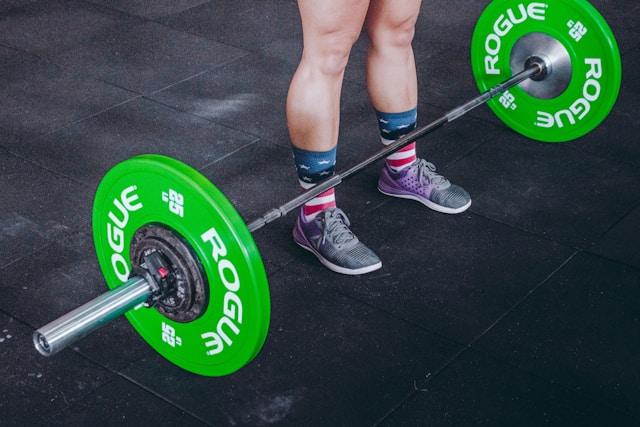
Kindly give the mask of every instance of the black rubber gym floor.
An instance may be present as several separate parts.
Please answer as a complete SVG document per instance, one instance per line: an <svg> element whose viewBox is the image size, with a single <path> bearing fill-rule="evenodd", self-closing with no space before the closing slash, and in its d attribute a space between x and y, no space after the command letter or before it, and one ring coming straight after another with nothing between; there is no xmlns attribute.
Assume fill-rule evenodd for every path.
<svg viewBox="0 0 640 427"><path fill-rule="evenodd" d="M292 213L253 234L269 274L272 310L269 336L256 359L233 375L216 378L198 376L176 367L154 352L122 317L51 358L42 357L31 344L34 330L107 290L93 247L91 221L93 197L102 176L117 163L143 152L172 156L198 169L224 192L247 222L298 193L284 115L285 94L301 52L301 28L294 0L165 0L153 1L9 0L0 5L0 425L228 425L390 425L460 426L475 425L631 426L640 424L640 122L638 112L640 54L637 0L593 1L615 33L623 62L623 81L618 101L607 119L590 134L564 145L535 142L508 129L485 105L420 141L418 151L453 181L467 188L474 199L470 210L456 217L435 213L414 202L387 198L376 191L379 162L338 187L338 204L350 215L355 232L383 258L383 270L356 278L331 273L291 241ZM488 1L424 1L415 41L420 81L420 124L477 95L468 55L473 28ZM355 47L345 80L338 170L348 167L379 148L376 122L367 98L363 68L366 45L364 38Z"/></svg>

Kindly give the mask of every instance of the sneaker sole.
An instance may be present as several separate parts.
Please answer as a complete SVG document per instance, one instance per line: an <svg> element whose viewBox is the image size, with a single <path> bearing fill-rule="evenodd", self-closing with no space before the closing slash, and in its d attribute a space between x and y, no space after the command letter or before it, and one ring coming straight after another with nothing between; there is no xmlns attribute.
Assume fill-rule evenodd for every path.
<svg viewBox="0 0 640 427"><path fill-rule="evenodd" d="M323 265L330 270L340 274L351 275L361 275L380 269L382 266L382 262L377 263L370 266L363 267L358 269L349 269L335 264L323 257L318 251L313 248L307 240L303 237L303 241L294 228L294 242L302 248L314 254L321 263Z"/></svg>
<svg viewBox="0 0 640 427"><path fill-rule="evenodd" d="M383 194L393 197L412 200L418 201L427 207L433 210L441 213L452 214L458 214L463 212L467 210L471 205L471 200L466 204L458 208L450 208L442 206L432 202L429 200L415 195L411 193L403 194L394 192L394 190L386 190L380 186L378 186L378 190Z"/></svg>

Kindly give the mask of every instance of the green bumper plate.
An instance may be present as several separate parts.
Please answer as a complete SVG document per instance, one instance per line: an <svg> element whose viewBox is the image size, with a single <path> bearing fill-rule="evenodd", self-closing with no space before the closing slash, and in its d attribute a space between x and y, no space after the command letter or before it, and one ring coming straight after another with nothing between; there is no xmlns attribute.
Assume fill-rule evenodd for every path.
<svg viewBox="0 0 640 427"><path fill-rule="evenodd" d="M177 160L157 155L143 155L122 162L109 171L100 183L94 202L93 219L93 233L98 259L109 287L114 288L126 280L131 270L130 255L131 238L138 228L150 224L161 224L178 233L190 246L204 269L209 285L209 302L200 317L188 323L174 322L160 314L157 310L140 306L129 311L126 316L137 331L159 354L183 369L205 376L222 376L236 371L251 361L260 350L267 336L270 317L270 300L267 280L262 261L251 235L243 221L231 203L214 185L198 172Z"/></svg>
<svg viewBox="0 0 640 427"><path fill-rule="evenodd" d="M516 2L512 0L493 0L482 14L475 28L471 48L472 68L478 87L483 92L497 85L523 69L525 65L513 70L509 60L518 41L535 33L541 33L560 43L570 61L570 80L562 92L550 99L533 96L519 87L513 88L487 103L501 120L514 130L532 139L547 142L562 142L579 138L594 129L606 118L616 101L621 83L621 64L619 50L613 34L605 20L593 6L584 0L567 0L547 2ZM530 52L534 54L543 53L553 59L554 52ZM547 49L554 50L550 44Z"/></svg>

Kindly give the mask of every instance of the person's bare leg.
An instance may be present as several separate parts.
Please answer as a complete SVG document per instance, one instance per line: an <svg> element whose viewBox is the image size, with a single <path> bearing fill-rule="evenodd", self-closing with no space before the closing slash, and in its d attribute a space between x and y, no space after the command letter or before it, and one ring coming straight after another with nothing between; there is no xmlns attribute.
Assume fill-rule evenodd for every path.
<svg viewBox="0 0 640 427"><path fill-rule="evenodd" d="M301 61L291 83L287 99L287 117L291 142L295 147L316 151L326 151L334 148L337 143L340 119L340 98L344 72L352 46L360 35L370 0L299 0L298 4L302 21L304 47Z"/></svg>
<svg viewBox="0 0 640 427"><path fill-rule="evenodd" d="M367 31L371 42L367 58L367 80L370 97L378 119L382 142L387 144L416 128L417 108L418 95L416 69L412 45L415 25L420 9L421 0L411 0L400 2L389 0L372 0L366 21ZM398 172L414 163L417 160L415 142L387 157L386 166L394 172Z"/></svg>
<svg viewBox="0 0 640 427"><path fill-rule="evenodd" d="M371 43L368 51L367 62L367 83L372 104L376 110L390 113L407 111L416 107L418 99L418 95L416 69L412 43L415 31L415 24L420 10L421 0L404 1L400 2L393 0L372 0L366 20L366 27Z"/></svg>
<svg viewBox="0 0 640 427"><path fill-rule="evenodd" d="M292 81L287 101L287 114L290 135L299 180L302 188L310 188L333 174L335 163L340 120L340 97L344 73L352 46L361 32L370 0L298 0L302 20L304 47L302 59ZM350 231L348 218L336 205L334 189L331 189L304 204L296 221L293 234L296 243L316 256L324 266L336 272L346 274L364 274L381 268L382 264L379 258Z"/></svg>
<svg viewBox="0 0 640 427"><path fill-rule="evenodd" d="M399 2L392 0L372 0L366 22L367 31L371 41L367 64L367 82L371 100L377 114L383 143L387 144L414 129L416 125L418 93L416 68L412 45L415 25L420 9L421 0L410 0ZM416 156L416 147L415 142L392 154L387 158L378 183L378 189L383 193L391 196L415 200L434 210L445 213L459 213L465 211L471 204L471 198L465 190L437 173L434 165Z"/></svg>

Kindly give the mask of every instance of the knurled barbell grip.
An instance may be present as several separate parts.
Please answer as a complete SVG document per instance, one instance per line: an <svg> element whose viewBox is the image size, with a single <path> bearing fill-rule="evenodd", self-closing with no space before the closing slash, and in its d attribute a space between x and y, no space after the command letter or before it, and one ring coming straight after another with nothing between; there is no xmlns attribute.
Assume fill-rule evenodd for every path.
<svg viewBox="0 0 640 427"><path fill-rule="evenodd" d="M263 214L261 217L248 224L249 231L252 232L279 218L283 217L294 209L301 206L306 202L340 184L344 174L339 174L333 176L278 207L272 209Z"/></svg>

